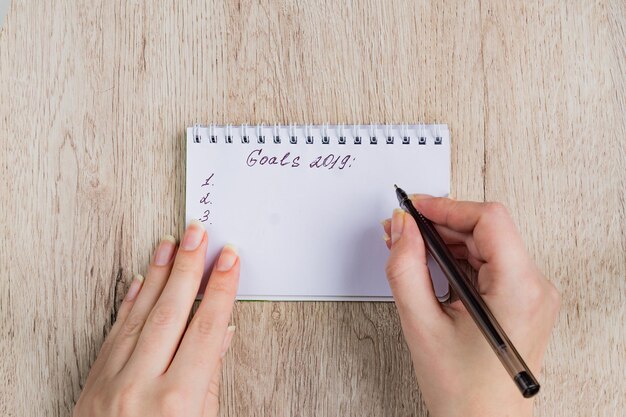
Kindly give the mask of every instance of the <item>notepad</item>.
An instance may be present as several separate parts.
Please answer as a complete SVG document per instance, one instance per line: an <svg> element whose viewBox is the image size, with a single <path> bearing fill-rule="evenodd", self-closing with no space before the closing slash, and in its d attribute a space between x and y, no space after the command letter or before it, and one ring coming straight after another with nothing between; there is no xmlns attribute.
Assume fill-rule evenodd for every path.
<svg viewBox="0 0 626 417"><path fill-rule="evenodd" d="M237 299L242 300L264 300L391 301L391 293L385 274L385 265L388 255L380 221L389 217L398 204L393 185L397 184L408 192L447 196L450 189L450 135L447 125L381 125L195 126L187 128L186 205L186 220L199 219L205 226L210 237L203 288L216 258L225 243L237 246L241 261L241 276ZM436 296L443 301L448 295L447 281L433 260L428 260Z"/></svg>

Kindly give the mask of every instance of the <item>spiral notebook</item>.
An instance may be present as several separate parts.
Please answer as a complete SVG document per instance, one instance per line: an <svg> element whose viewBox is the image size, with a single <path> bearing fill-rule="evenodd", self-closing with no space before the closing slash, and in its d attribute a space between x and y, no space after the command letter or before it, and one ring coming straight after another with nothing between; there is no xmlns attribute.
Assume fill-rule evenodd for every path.
<svg viewBox="0 0 626 417"><path fill-rule="evenodd" d="M209 233L209 247L202 292L214 261L223 245L229 242L237 247L241 258L241 273L238 300L312 300L391 301L391 293L385 275L385 265L388 255L380 221L389 217L398 204L393 185L397 184L409 192L447 196L450 188L450 137L447 125L381 125L195 126L187 128L186 220L200 219ZM436 294L441 301L447 298L449 285L431 258L429 264Z"/></svg>

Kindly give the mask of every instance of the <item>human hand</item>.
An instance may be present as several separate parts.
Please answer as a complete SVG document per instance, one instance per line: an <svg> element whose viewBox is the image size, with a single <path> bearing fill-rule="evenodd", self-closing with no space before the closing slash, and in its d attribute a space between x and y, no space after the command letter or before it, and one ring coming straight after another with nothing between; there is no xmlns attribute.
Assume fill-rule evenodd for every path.
<svg viewBox="0 0 626 417"><path fill-rule="evenodd" d="M235 326L228 326L239 281L239 259L235 250L230 246L224 247L212 272L202 302L188 326L187 320L201 281L207 247L207 235L201 223L192 220L178 249L172 236L162 238L149 267L145 281L139 276L134 279L119 310L116 322L112 327L91 370L73 413L74 417L125 416L216 416L218 409L218 392L222 357L230 345Z"/></svg>
<svg viewBox="0 0 626 417"><path fill-rule="evenodd" d="M425 402L433 416L532 416L532 399L524 399L459 299L448 305L440 304L435 297L427 266L425 247L415 220L402 210L396 208L391 219L384 221L385 239L390 250L386 271L415 369L417 380ZM462 202L449 199L418 195L411 198L417 210L431 220L455 257L466 260L478 273L478 291L533 373L538 374L560 304L558 292L538 269L525 249L523 242L508 212L502 205L495 203Z"/></svg>

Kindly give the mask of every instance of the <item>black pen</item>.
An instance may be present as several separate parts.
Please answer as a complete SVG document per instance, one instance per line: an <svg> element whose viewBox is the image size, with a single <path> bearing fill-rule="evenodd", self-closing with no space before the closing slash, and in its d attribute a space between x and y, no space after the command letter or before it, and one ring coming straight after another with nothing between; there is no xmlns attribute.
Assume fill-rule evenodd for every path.
<svg viewBox="0 0 626 417"><path fill-rule="evenodd" d="M459 298L481 331L525 398L529 398L537 394L541 387L493 315L476 289L470 282L461 269L445 243L434 227L431 221L424 217L413 205L406 193L395 184L396 194L401 207L415 219L427 249L446 276L452 289L456 292Z"/></svg>

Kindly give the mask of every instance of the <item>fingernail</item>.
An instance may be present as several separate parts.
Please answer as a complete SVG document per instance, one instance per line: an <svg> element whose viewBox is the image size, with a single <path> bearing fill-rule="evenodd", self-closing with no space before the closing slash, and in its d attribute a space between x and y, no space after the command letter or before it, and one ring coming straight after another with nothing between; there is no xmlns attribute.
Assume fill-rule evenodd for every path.
<svg viewBox="0 0 626 417"><path fill-rule="evenodd" d="M137 274L134 278L132 282L126 295L126 301L131 301L135 299L138 293L142 286L144 279L143 275Z"/></svg>
<svg viewBox="0 0 626 417"><path fill-rule="evenodd" d="M387 233L384 233L383 237L382 235L382 239L386 242L390 240L390 238L388 234Z"/></svg>
<svg viewBox="0 0 626 417"><path fill-rule="evenodd" d="M154 256L154 264L158 266L163 266L168 264L172 258L175 250L175 246L176 242L174 237L170 235L164 235L162 238Z"/></svg>
<svg viewBox="0 0 626 417"><path fill-rule="evenodd" d="M433 198L433 196L426 194L421 194L415 193L417 194L410 194L409 197L412 200L420 200L424 199Z"/></svg>
<svg viewBox="0 0 626 417"><path fill-rule="evenodd" d="M233 267L236 262L238 257L236 248L232 244L227 244L223 248L216 265L216 270L222 272L227 272Z"/></svg>
<svg viewBox="0 0 626 417"><path fill-rule="evenodd" d="M389 223L390 219L386 218L388 219L381 220L380 223L383 227L385 227L388 221Z"/></svg>
<svg viewBox="0 0 626 417"><path fill-rule="evenodd" d="M223 358L228 350L233 338L236 327L236 326L232 325L227 328L227 330L225 338L223 343L221 352L220 356Z"/></svg>
<svg viewBox="0 0 626 417"><path fill-rule="evenodd" d="M204 227L199 221L194 219L188 225L182 242L180 246L183 250L191 251L196 249L200 244L203 238L205 232Z"/></svg>
<svg viewBox="0 0 626 417"><path fill-rule="evenodd" d="M404 225L404 217L405 211L396 207L393 212L391 223L391 238L392 244L395 244L401 237Z"/></svg>

